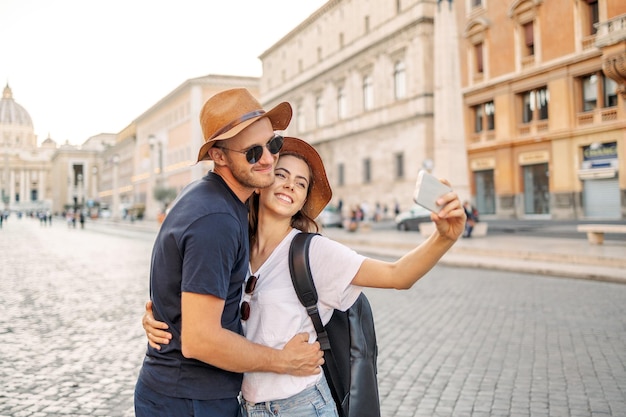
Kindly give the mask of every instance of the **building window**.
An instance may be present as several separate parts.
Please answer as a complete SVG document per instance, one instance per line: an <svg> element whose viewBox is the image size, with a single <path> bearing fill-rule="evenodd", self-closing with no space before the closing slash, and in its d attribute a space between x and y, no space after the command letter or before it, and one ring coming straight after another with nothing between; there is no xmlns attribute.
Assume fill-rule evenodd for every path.
<svg viewBox="0 0 626 417"><path fill-rule="evenodd" d="M321 62L322 60L322 49L323 48L319 47L317 49L317 56L318 62Z"/></svg>
<svg viewBox="0 0 626 417"><path fill-rule="evenodd" d="M479 133L483 131L483 122L484 116L483 109L483 105L477 105L479 106L474 106L474 131L475 133Z"/></svg>
<svg viewBox="0 0 626 417"><path fill-rule="evenodd" d="M535 46L534 39L534 26L532 21L527 23L522 26L523 30L524 40L524 52L525 50L524 56L532 56L535 54L534 47Z"/></svg>
<svg viewBox="0 0 626 417"><path fill-rule="evenodd" d="M305 122L304 108L302 104L301 103L296 106L296 126L297 132L301 133L305 131L306 127Z"/></svg>
<svg viewBox="0 0 626 417"><path fill-rule="evenodd" d="M472 7L474 8L482 6L482 0L472 0Z"/></svg>
<svg viewBox="0 0 626 417"><path fill-rule="evenodd" d="M343 163L340 163L339 162L337 171L338 175L338 185L341 186L345 185L345 167Z"/></svg>
<svg viewBox="0 0 626 417"><path fill-rule="evenodd" d="M523 94L523 107L522 122L527 123L531 122L533 118L533 113L534 107L533 100L534 96L532 92L528 92Z"/></svg>
<svg viewBox="0 0 626 417"><path fill-rule="evenodd" d="M538 90L537 91L537 101L536 106L537 104L538 120L548 120L548 105L549 97L547 88L543 88Z"/></svg>
<svg viewBox="0 0 626 417"><path fill-rule="evenodd" d="M612 107L617 106L618 102L617 97L617 82L610 78L603 75L604 83L604 107Z"/></svg>
<svg viewBox="0 0 626 417"><path fill-rule="evenodd" d="M324 121L323 118L323 107L322 96L318 95L315 100L315 113L316 127L320 127L322 126Z"/></svg>
<svg viewBox="0 0 626 417"><path fill-rule="evenodd" d="M339 45L340 49L343 49L344 45L344 35L345 34L341 33L339 35Z"/></svg>
<svg viewBox="0 0 626 417"><path fill-rule="evenodd" d="M474 132L479 133L485 130L495 130L495 107L493 101L491 101L473 107L474 119Z"/></svg>
<svg viewBox="0 0 626 417"><path fill-rule="evenodd" d="M366 34L369 33L370 29L370 21L369 16L365 16L364 21L364 29Z"/></svg>
<svg viewBox="0 0 626 417"><path fill-rule="evenodd" d="M586 0L587 6L587 28L589 35L595 35L597 31L597 26L595 25L599 23L599 15L598 0Z"/></svg>
<svg viewBox="0 0 626 417"><path fill-rule="evenodd" d="M481 75L484 71L483 58L483 44L482 42L477 44L474 47L475 52L476 68L476 72Z"/></svg>
<svg viewBox="0 0 626 417"><path fill-rule="evenodd" d="M582 91L582 111L585 112L592 111L599 107L612 107L617 106L618 102L616 88L617 90L617 83L610 78L603 75L604 74L600 72L581 77ZM599 98L603 98L600 103Z"/></svg>
<svg viewBox="0 0 626 417"><path fill-rule="evenodd" d="M346 102L347 100L344 88L343 86L339 86L337 92L337 112L338 117L340 120L345 119L345 118L347 114L347 104Z"/></svg>
<svg viewBox="0 0 626 417"><path fill-rule="evenodd" d="M492 100L491 102L485 103L485 111L487 130L494 130L495 128L495 106Z"/></svg>
<svg viewBox="0 0 626 417"><path fill-rule="evenodd" d="M398 153L394 155L396 156L395 157L396 178L397 179L403 179L405 174L404 173L404 154L402 153Z"/></svg>
<svg viewBox="0 0 626 417"><path fill-rule="evenodd" d="M371 159L367 158L363 160L363 182L367 184L371 182Z"/></svg>
<svg viewBox="0 0 626 417"><path fill-rule="evenodd" d="M396 99L401 99L406 97L406 70L405 65L403 60L397 62L394 66L394 93Z"/></svg>
<svg viewBox="0 0 626 417"><path fill-rule="evenodd" d="M529 123L534 120L544 120L548 119L549 90L545 87L527 92L522 94L522 123Z"/></svg>
<svg viewBox="0 0 626 417"><path fill-rule="evenodd" d="M396 13L400 13L401 11L401 0L396 0Z"/></svg>
<svg viewBox="0 0 626 417"><path fill-rule="evenodd" d="M373 103L374 99L373 94L373 81L371 75L366 75L363 79L363 83L362 87L363 93L363 107L365 111L371 110L373 107Z"/></svg>
<svg viewBox="0 0 626 417"><path fill-rule="evenodd" d="M582 78L582 100L583 98L582 108L583 112L593 111L597 106L597 89L598 91L597 82L597 77L596 73Z"/></svg>

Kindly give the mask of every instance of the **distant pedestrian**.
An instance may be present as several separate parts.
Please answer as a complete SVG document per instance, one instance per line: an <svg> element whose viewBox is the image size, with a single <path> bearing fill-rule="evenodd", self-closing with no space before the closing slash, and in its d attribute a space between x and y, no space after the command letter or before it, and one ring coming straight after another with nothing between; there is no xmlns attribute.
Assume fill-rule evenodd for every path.
<svg viewBox="0 0 626 417"><path fill-rule="evenodd" d="M84 229L85 217L83 212L81 211L79 215L79 219L81 227L81 229Z"/></svg>
<svg viewBox="0 0 626 417"><path fill-rule="evenodd" d="M467 218L465 227L465 231L463 235L464 238L471 238L471 235L476 222L478 221L478 213L476 209L468 202L470 201L464 201L463 206L465 213Z"/></svg>

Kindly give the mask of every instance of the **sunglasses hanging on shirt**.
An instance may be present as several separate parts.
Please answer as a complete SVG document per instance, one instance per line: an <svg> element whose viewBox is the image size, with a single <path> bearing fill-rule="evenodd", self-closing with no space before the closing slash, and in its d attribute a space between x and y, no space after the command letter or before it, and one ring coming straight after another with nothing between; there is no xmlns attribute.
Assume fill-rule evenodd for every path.
<svg viewBox="0 0 626 417"><path fill-rule="evenodd" d="M252 296L256 286L258 280L258 276L252 275L248 279L245 288L245 293ZM241 318L244 321L248 319L250 315L250 306L249 302L244 300L241 304L240 310Z"/></svg>

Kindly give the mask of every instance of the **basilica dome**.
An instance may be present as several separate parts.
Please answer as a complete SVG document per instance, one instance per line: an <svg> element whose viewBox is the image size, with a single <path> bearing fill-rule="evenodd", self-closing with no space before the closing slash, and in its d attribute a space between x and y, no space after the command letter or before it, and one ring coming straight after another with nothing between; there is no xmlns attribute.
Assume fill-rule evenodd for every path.
<svg viewBox="0 0 626 417"><path fill-rule="evenodd" d="M7 82L6 88L5 86L2 97L0 101L0 126L15 126L28 127L32 128L33 126L31 118L28 112L19 104L13 99L12 91Z"/></svg>

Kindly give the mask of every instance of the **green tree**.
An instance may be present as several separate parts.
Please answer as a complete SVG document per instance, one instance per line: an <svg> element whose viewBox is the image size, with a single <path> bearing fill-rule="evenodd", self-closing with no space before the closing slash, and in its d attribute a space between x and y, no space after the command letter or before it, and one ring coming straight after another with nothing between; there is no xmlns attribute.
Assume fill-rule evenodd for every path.
<svg viewBox="0 0 626 417"><path fill-rule="evenodd" d="M162 203L163 211L167 208L170 203L176 198L177 194L177 190L172 187L160 186L156 186L153 191L154 199Z"/></svg>

